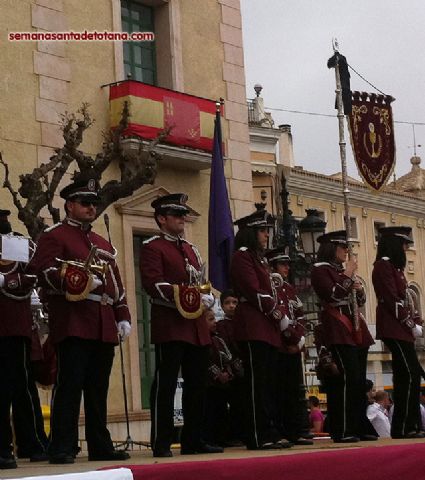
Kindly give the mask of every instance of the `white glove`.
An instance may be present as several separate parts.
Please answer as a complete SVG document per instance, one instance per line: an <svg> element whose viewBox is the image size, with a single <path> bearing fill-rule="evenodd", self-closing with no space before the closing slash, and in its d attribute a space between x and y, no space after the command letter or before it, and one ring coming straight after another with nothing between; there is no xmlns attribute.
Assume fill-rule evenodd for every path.
<svg viewBox="0 0 425 480"><path fill-rule="evenodd" d="M288 328L290 322L288 317L286 316L288 315L284 315L281 319L279 323L280 331L282 332Z"/></svg>
<svg viewBox="0 0 425 480"><path fill-rule="evenodd" d="M130 334L131 330L131 324L126 320L122 320L124 321L120 321L117 325L118 333L121 338L121 340L125 340Z"/></svg>
<svg viewBox="0 0 425 480"><path fill-rule="evenodd" d="M297 346L300 351L303 347L305 343L305 336L302 336L298 344L297 345Z"/></svg>
<svg viewBox="0 0 425 480"><path fill-rule="evenodd" d="M31 293L31 306L36 307L42 306L41 305L41 304L39 296L36 290L34 288Z"/></svg>
<svg viewBox="0 0 425 480"><path fill-rule="evenodd" d="M97 276L93 275L92 276L91 281L92 281L90 289L90 291L92 291L99 287L101 284L102 286L102 282Z"/></svg>
<svg viewBox="0 0 425 480"><path fill-rule="evenodd" d="M3 274L0 274L0 288L2 288L3 287L5 282L5 278Z"/></svg>
<svg viewBox="0 0 425 480"><path fill-rule="evenodd" d="M208 309L212 307L213 306L215 302L215 298L213 294L211 293L209 294L201 294L201 301L204 306Z"/></svg>
<svg viewBox="0 0 425 480"><path fill-rule="evenodd" d="M415 338L422 337L423 335L423 329L421 325L419 325L415 324L415 325L412 329L412 333L414 337Z"/></svg>

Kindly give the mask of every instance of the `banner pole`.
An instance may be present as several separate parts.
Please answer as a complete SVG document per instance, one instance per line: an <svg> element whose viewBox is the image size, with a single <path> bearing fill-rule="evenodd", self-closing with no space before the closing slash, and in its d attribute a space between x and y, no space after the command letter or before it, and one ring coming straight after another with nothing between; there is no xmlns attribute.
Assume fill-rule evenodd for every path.
<svg viewBox="0 0 425 480"><path fill-rule="evenodd" d="M353 259L353 246L351 240L351 226L349 206L349 193L347 169L345 132L344 123L344 117L341 81L339 67L339 58L338 43L335 38L332 43L334 52L336 56L335 72L336 86L336 90L337 114L339 130L339 145L341 165L342 180L345 227L348 244L348 258ZM351 299L353 315L353 326L355 331L355 335L358 335L360 328L358 307L356 295L356 291L352 288L351 295ZM352 279L355 280L355 274Z"/></svg>

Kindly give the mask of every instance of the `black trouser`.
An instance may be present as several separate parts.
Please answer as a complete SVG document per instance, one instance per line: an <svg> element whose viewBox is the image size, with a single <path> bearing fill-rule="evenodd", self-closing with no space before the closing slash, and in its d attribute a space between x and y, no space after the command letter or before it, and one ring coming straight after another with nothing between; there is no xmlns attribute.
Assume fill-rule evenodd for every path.
<svg viewBox="0 0 425 480"><path fill-rule="evenodd" d="M349 436L361 436L370 432L368 421L366 414L366 406L367 402L365 388L368 349L349 345L334 345L330 347L333 357L339 369L339 375L326 378L325 384L327 396L327 404L329 419L329 427L331 436L334 440Z"/></svg>
<svg viewBox="0 0 425 480"><path fill-rule="evenodd" d="M68 337L57 345L58 372L55 386L53 391L51 421L51 441L49 448L49 455L65 454L74 455L78 436L78 423L82 393L84 393L85 427L86 438L89 455L103 455L113 451L113 446L107 426L107 397L109 385L109 380L114 354L114 345L95 340L90 340L73 337Z"/></svg>
<svg viewBox="0 0 425 480"><path fill-rule="evenodd" d="M35 454L42 453L47 449L48 441L44 428L44 421L41 409L37 387L33 375L31 362L28 362L28 391L31 398L31 412L28 416L28 402L26 398L20 396L13 398L12 403L13 424L17 449L17 457L24 458L30 457ZM28 429L29 420L35 423L35 428L38 438L41 442L44 448L41 447L39 442L34 444L32 432L33 428Z"/></svg>
<svg viewBox="0 0 425 480"><path fill-rule="evenodd" d="M394 389L393 393L394 411L392 419L391 432L392 437L399 437L415 431L419 431L421 427L420 412L420 390L421 368L417 356L413 342L409 342L392 339L383 339L384 344L388 347L392 355L393 383Z"/></svg>
<svg viewBox="0 0 425 480"><path fill-rule="evenodd" d="M243 390L242 378L234 378L230 383L225 386L208 386L206 390L203 422L202 437L207 443L225 446L228 441L241 441L245 442L244 413L243 405L245 401Z"/></svg>
<svg viewBox="0 0 425 480"><path fill-rule="evenodd" d="M278 351L277 348L264 342L256 341L250 341L240 343L245 370L244 382L245 390L245 405L246 425L247 447L250 449L256 449L266 442L275 442L281 438L281 436L273 423L276 411L275 382Z"/></svg>
<svg viewBox="0 0 425 480"><path fill-rule="evenodd" d="M27 446L31 449L31 453L38 453L44 451L45 435L42 439L37 434L35 412L36 406L30 392L29 357L29 340L24 337L0 337L0 376L2 383L0 398L0 457L9 457L13 450L11 425L10 418L10 409L13 402L19 401L21 408L21 415L26 419L26 430Z"/></svg>
<svg viewBox="0 0 425 480"><path fill-rule="evenodd" d="M228 432L230 423L230 419L228 401L230 388L230 384L226 387L214 386L208 386L206 389L203 421L202 434L202 439L209 444L224 445L226 440L228 439Z"/></svg>
<svg viewBox="0 0 425 480"><path fill-rule="evenodd" d="M302 353L290 354L279 352L278 357L277 380L277 388L276 386L277 399L276 424L282 436L290 440L297 440L302 434L304 430L304 425L307 409L303 382L302 359Z"/></svg>
<svg viewBox="0 0 425 480"><path fill-rule="evenodd" d="M204 406L204 398L208 364L208 346L198 346L179 341L174 341L155 345L156 365L155 377L152 385L150 398L151 414L151 444L154 451L169 449L173 438L174 423L173 419L175 390L180 367L183 380L183 387L182 402L184 422L181 438L181 447L187 449L195 449L201 445L201 431Z"/></svg>

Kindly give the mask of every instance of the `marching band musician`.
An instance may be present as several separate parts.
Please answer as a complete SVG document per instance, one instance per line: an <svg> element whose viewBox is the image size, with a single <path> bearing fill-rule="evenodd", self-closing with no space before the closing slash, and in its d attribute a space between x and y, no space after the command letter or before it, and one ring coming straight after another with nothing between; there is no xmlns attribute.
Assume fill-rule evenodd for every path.
<svg viewBox="0 0 425 480"><path fill-rule="evenodd" d="M274 273L272 274L279 304L285 308L285 313L289 319L289 326L281 335L281 345L279 349L276 382L277 400L276 423L282 435L296 445L312 445L313 441L301 438L304 428L304 422L307 417L307 411L306 402L301 399L305 394L301 387L304 382L302 352L305 342L304 314L301 301L296 294L295 288L289 282L289 275L291 258L285 252L284 248L280 247L267 252L266 257L270 267Z"/></svg>
<svg viewBox="0 0 425 480"><path fill-rule="evenodd" d="M366 374L368 347L374 343L363 318L359 315L359 330L355 329L355 321L350 297L353 288L356 293L357 306L362 306L366 300L363 284L354 276L358 266L354 258L347 260L348 243L345 231L334 231L322 235L317 240L320 244L317 257L318 261L313 267L311 277L312 285L322 304L320 317L323 343L331 353L338 370L336 374L325 378L325 384L331 436L334 442L341 443L376 440L376 436L369 434L370 426L366 417Z"/></svg>
<svg viewBox="0 0 425 480"><path fill-rule="evenodd" d="M274 425L275 399L273 388L277 361L278 349L281 345L280 335L288 326L288 320L283 307L278 304L275 290L264 255L268 246L269 232L274 226L274 219L266 210L260 210L235 222L239 229L235 238L235 250L231 265L231 275L233 287L240 300L234 316L234 337L240 344L245 373L244 380L246 403L246 424L247 448L255 450L262 449L276 449L292 446L288 442L284 441Z"/></svg>
<svg viewBox="0 0 425 480"><path fill-rule="evenodd" d="M406 251L413 242L411 238L411 227L394 226L380 228L376 259L373 270L372 279L377 298L376 321L377 339L381 339L391 352L392 356L393 380L394 390L393 394L394 408L391 427L391 438L423 438L419 408L421 369L414 345L415 338L422 335L422 321L413 304L409 301L407 281L404 275L404 269L406 265Z"/></svg>
<svg viewBox="0 0 425 480"><path fill-rule="evenodd" d="M36 282L36 276L27 274L25 263L4 259L0 261L0 306L2 313L2 320L0 324L0 376L2 380L2 388L0 398L0 469L12 469L17 467L13 452L13 443L10 414L11 404L15 410L19 404L19 416L26 422L25 441L28 456L33 461L38 461L46 459L45 448L47 441L46 435L36 428L37 421L36 414L41 414L38 392L32 397L31 392L37 392L30 368L30 359L32 328L32 315L30 301L31 292ZM8 218L10 210L0 210L0 235L12 235L12 230Z"/></svg>
<svg viewBox="0 0 425 480"><path fill-rule="evenodd" d="M210 294L201 292L200 284L203 280L203 264L197 248L183 238L185 223L185 217L190 212L186 205L187 195L179 193L162 196L151 203L156 221L161 234L144 241L141 253L141 275L143 287L151 297L151 341L155 346L156 369L150 397L151 419L151 444L154 457L172 457L171 447L174 429L173 420L174 397L180 366L183 379L183 411L184 423L181 436L181 454L218 453L224 451L219 447L209 445L201 441L201 426L209 356L208 346L211 342L209 331L204 315L203 310L212 306L215 298Z"/></svg>
<svg viewBox="0 0 425 480"><path fill-rule="evenodd" d="M130 457L127 452L114 449L107 426L107 397L115 347L118 343L118 334L123 340L131 333L130 316L116 260L116 251L110 243L92 230L92 223L95 219L99 185L97 180L86 174L79 174L70 185L61 190L60 195L65 201L66 218L61 222L49 228L40 236L37 251L29 265L31 272L37 273L40 284L45 290L49 314L50 338L55 345L58 361L58 371L53 394L51 420L51 437L48 451L50 464L73 464L76 451L81 396L84 392L85 428L89 460L124 460Z"/></svg>

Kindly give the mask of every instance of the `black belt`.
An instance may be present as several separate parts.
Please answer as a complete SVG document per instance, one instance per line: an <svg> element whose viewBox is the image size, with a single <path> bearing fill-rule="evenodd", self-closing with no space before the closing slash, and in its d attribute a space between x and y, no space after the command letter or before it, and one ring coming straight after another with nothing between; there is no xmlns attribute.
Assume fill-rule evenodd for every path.
<svg viewBox="0 0 425 480"><path fill-rule="evenodd" d="M170 308L175 310L177 309L174 303L168 302L165 300L157 298L151 298L150 300L151 304L165 307Z"/></svg>

